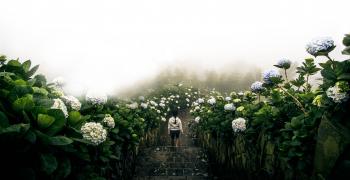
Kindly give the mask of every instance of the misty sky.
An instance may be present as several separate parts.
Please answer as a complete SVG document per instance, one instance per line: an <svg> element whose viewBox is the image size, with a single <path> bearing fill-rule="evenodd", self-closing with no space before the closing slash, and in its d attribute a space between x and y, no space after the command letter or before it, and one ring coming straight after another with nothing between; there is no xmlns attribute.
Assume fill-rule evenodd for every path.
<svg viewBox="0 0 350 180"><path fill-rule="evenodd" d="M271 67L280 58L288 58L294 61L300 61L309 56L304 49L307 42L314 37L325 36L330 36L335 40L338 47L331 55L334 57L345 58L339 54L342 48L341 39L345 33L350 33L349 10L350 0L247 0L242 1L198 0L148 0L143 1L127 0L121 1L113 0L109 1L67 0L54 1L50 0L1 0L0 21L0 54L6 55L10 58L31 59L34 64L41 64L40 72L45 74L51 81L54 77L61 76L67 80L66 90L74 94L78 94L92 88L110 93L114 90L122 89L144 78L153 76L168 64L190 62L194 69L221 68L226 64L238 61L266 68Z"/></svg>

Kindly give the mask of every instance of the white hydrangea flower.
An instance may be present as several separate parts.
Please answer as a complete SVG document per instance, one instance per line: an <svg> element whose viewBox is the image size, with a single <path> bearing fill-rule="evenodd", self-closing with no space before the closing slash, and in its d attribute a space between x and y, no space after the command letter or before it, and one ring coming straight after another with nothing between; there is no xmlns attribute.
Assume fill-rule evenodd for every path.
<svg viewBox="0 0 350 180"><path fill-rule="evenodd" d="M85 123L81 128L81 131L84 139L90 142L96 146L100 144L106 140L107 136L107 132L100 123L92 122L87 122L89 123Z"/></svg>
<svg viewBox="0 0 350 180"><path fill-rule="evenodd" d="M52 84L53 82L54 86L60 87L61 88L65 85L65 81L63 77L55 77L57 78L53 79Z"/></svg>
<svg viewBox="0 0 350 180"><path fill-rule="evenodd" d="M155 106L156 107L159 105L154 101L150 101L151 105Z"/></svg>
<svg viewBox="0 0 350 180"><path fill-rule="evenodd" d="M147 109L148 105L147 103L141 103L141 105L140 106L145 109Z"/></svg>
<svg viewBox="0 0 350 180"><path fill-rule="evenodd" d="M326 92L327 96L332 99L335 103L340 103L346 101L349 97L347 93L345 92L341 92L341 88L338 87L338 86L334 86L329 88L328 89Z"/></svg>
<svg viewBox="0 0 350 180"><path fill-rule="evenodd" d="M334 41L329 37L319 37L321 38L316 38L314 39L306 45L306 51L310 54L314 56L317 56L323 53L327 53L332 50L335 46L334 45Z"/></svg>
<svg viewBox="0 0 350 180"><path fill-rule="evenodd" d="M176 103L178 103L177 99L175 102Z"/></svg>
<svg viewBox="0 0 350 180"><path fill-rule="evenodd" d="M232 128L234 132L242 132L246 130L246 120L243 118L238 118L232 121Z"/></svg>
<svg viewBox="0 0 350 180"><path fill-rule="evenodd" d="M200 98L197 100L199 104L200 104L204 103L204 99L202 98Z"/></svg>
<svg viewBox="0 0 350 180"><path fill-rule="evenodd" d="M211 97L207 102L212 105L214 105L216 103L216 99L213 97Z"/></svg>
<svg viewBox="0 0 350 180"><path fill-rule="evenodd" d="M200 118L201 117L197 116L194 121L197 123L199 123L200 119Z"/></svg>
<svg viewBox="0 0 350 180"><path fill-rule="evenodd" d="M281 68L288 69L290 68L291 62L289 59L283 58L279 60L278 59L277 66L277 67Z"/></svg>
<svg viewBox="0 0 350 180"><path fill-rule="evenodd" d="M200 107L198 106L197 105L194 109L194 111L196 111L200 110Z"/></svg>
<svg viewBox="0 0 350 180"><path fill-rule="evenodd" d="M176 94L176 98L179 98L181 96L177 95Z"/></svg>
<svg viewBox="0 0 350 180"><path fill-rule="evenodd" d="M164 123L165 122L167 121L165 117L161 117L161 119Z"/></svg>
<svg viewBox="0 0 350 180"><path fill-rule="evenodd" d="M226 102L227 101L231 101L233 99L230 97L225 97Z"/></svg>
<svg viewBox="0 0 350 180"><path fill-rule="evenodd" d="M244 106L241 106L237 108L238 113L239 112L242 112L244 110Z"/></svg>
<svg viewBox="0 0 350 180"><path fill-rule="evenodd" d="M186 101L189 102L190 102L190 99L186 98Z"/></svg>
<svg viewBox="0 0 350 180"><path fill-rule="evenodd" d="M93 91L88 91L85 97L86 101L89 103L93 105L102 105L106 103L107 101L107 96L106 94Z"/></svg>
<svg viewBox="0 0 350 180"><path fill-rule="evenodd" d="M161 107L165 107L165 104L163 103L159 103L160 108Z"/></svg>
<svg viewBox="0 0 350 180"><path fill-rule="evenodd" d="M259 81L254 82L251 86L251 90L254 92L261 92L263 89L263 83Z"/></svg>
<svg viewBox="0 0 350 180"><path fill-rule="evenodd" d="M241 101L241 99L237 99L239 98L235 99L232 101L235 103L240 103Z"/></svg>
<svg viewBox="0 0 350 180"><path fill-rule="evenodd" d="M54 86L49 88L51 88L51 94L52 94L57 97L61 97L64 96L64 92L63 91L60 87Z"/></svg>
<svg viewBox="0 0 350 180"><path fill-rule="evenodd" d="M137 109L138 107L138 103L135 102L127 105L130 109ZM151 108L152 108L152 107L151 106Z"/></svg>
<svg viewBox="0 0 350 180"><path fill-rule="evenodd" d="M162 112L160 110L156 110L158 111L156 112L160 114Z"/></svg>
<svg viewBox="0 0 350 180"><path fill-rule="evenodd" d="M198 106L200 104L196 102L195 103L194 101L193 106Z"/></svg>
<svg viewBox="0 0 350 180"><path fill-rule="evenodd" d="M241 92L236 93L240 96L244 96L244 94L241 90Z"/></svg>
<svg viewBox="0 0 350 180"><path fill-rule="evenodd" d="M224 106L224 110L229 111L234 111L236 109L233 103L229 103L231 104L227 104Z"/></svg>
<svg viewBox="0 0 350 180"><path fill-rule="evenodd" d="M75 111L79 111L81 108L81 104L79 100L75 97L70 95L66 96L62 96L61 98L68 107L71 107L69 108Z"/></svg>
<svg viewBox="0 0 350 180"><path fill-rule="evenodd" d="M263 75L263 79L266 84L271 84L273 83L272 78L281 78L281 77L280 73L276 70L275 69L272 69L264 71L262 77Z"/></svg>
<svg viewBox="0 0 350 180"><path fill-rule="evenodd" d="M141 101L144 101L145 99L145 97L144 96L140 96L137 98Z"/></svg>
<svg viewBox="0 0 350 180"><path fill-rule="evenodd" d="M66 118L69 116L68 113L67 108L63 101L60 99L57 98L52 100L54 100L53 106L52 104L51 109L57 109L61 110Z"/></svg>
<svg viewBox="0 0 350 180"><path fill-rule="evenodd" d="M109 128L113 129L115 126L115 122L113 117L109 114L105 114L105 116L102 122Z"/></svg>

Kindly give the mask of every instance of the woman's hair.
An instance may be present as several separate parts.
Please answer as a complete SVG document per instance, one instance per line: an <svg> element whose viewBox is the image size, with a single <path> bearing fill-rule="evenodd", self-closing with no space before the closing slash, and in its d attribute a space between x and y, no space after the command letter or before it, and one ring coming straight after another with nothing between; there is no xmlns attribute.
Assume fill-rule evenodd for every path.
<svg viewBox="0 0 350 180"><path fill-rule="evenodd" d="M172 115L175 119L174 123L176 124L177 123L176 118L178 115L178 111L174 109L173 111L172 109Z"/></svg>

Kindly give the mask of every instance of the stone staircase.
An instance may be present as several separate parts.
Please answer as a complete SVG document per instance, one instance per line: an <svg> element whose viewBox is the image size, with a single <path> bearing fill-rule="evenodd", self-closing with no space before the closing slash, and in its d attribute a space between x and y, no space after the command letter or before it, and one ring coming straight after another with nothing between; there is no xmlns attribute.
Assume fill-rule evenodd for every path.
<svg viewBox="0 0 350 180"><path fill-rule="evenodd" d="M201 148L196 145L196 139L192 138L189 133L187 129L188 125L188 119L183 118L182 122L183 124L184 134L180 135L181 146L178 147L170 146L170 138L168 135L164 135L164 143L158 146L143 148L138 156L137 165L136 163L134 180L166 180L164 179L173 180L202 180L211 179L210 168L205 152Z"/></svg>

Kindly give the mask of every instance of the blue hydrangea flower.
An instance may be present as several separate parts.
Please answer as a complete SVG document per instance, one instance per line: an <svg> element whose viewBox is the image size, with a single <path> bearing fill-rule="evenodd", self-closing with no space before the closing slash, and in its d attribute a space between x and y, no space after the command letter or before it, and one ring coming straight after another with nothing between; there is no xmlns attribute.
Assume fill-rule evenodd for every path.
<svg viewBox="0 0 350 180"><path fill-rule="evenodd" d="M317 56L322 55L326 55L331 51L333 50L335 46L334 45L334 41L329 37L319 37L321 38L316 38L314 39L306 45L306 51L310 54L316 57Z"/></svg>
<svg viewBox="0 0 350 180"><path fill-rule="evenodd" d="M291 64L291 61L289 59L284 58L280 59L277 63L277 65L275 65L276 67L285 69L289 69Z"/></svg>
<svg viewBox="0 0 350 180"><path fill-rule="evenodd" d="M251 90L256 93L261 92L263 89L263 83L259 81L254 82L251 86Z"/></svg>
<svg viewBox="0 0 350 180"><path fill-rule="evenodd" d="M263 79L266 84L271 84L273 83L272 79L275 78L281 78L281 76L279 72L273 69L269 70L268 70L264 72L263 73Z"/></svg>

